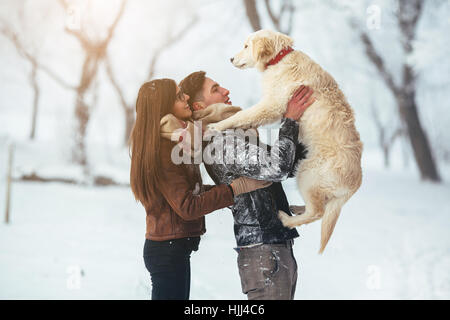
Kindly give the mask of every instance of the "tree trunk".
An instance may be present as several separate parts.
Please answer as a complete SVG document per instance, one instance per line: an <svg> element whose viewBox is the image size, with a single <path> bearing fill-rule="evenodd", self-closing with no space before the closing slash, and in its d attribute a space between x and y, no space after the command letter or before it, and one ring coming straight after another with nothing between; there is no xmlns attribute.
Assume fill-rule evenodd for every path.
<svg viewBox="0 0 450 320"><path fill-rule="evenodd" d="M437 182L441 181L432 153L428 139L426 134L422 127L417 110L416 97L415 79L412 67L406 64L405 63L403 78L404 82L400 92L396 95L397 105L398 105L401 117L406 126L408 134L413 151L422 179Z"/></svg>
<svg viewBox="0 0 450 320"><path fill-rule="evenodd" d="M72 154L73 156L73 161L83 166L87 165L87 155L85 143L86 133L87 128L90 116L89 107L85 104L83 100L84 93L78 93L77 98L75 110L76 124L75 139L75 143Z"/></svg>
<svg viewBox="0 0 450 320"><path fill-rule="evenodd" d="M91 109L89 105L85 100L85 96L97 74L99 64L105 57L108 46L112 38L117 25L123 14L127 0L123 0L113 23L108 29L106 37L100 41L94 41L86 34L78 30L72 29L66 26L65 31L75 37L79 42L85 52L85 57L81 73L81 78L79 84L76 88L75 117L77 122L75 136L75 144L72 153L73 161L83 166L86 174L88 172L87 161L87 155L85 143L87 129L90 118ZM66 11L70 11L69 2L66 0L60 0L59 2Z"/></svg>
<svg viewBox="0 0 450 320"><path fill-rule="evenodd" d="M381 149L383 150L384 160L384 165L387 169L390 165L390 160L389 156L390 152L390 148L389 146L385 146Z"/></svg>
<svg viewBox="0 0 450 320"><path fill-rule="evenodd" d="M87 166L87 155L85 143L87 129L90 118L90 108L85 100L85 96L95 77L98 69L99 58L95 50L94 53L90 52L87 53L83 66L80 84L77 89L77 94L75 108L75 117L77 122L75 136L75 145L72 153L74 162L75 162L83 166Z"/></svg>
<svg viewBox="0 0 450 320"><path fill-rule="evenodd" d="M34 63L32 65L32 71L30 76L30 80L33 88L34 97L33 98L33 107L32 116L31 127L30 138L32 141L35 137L37 118L38 110L38 106L39 102L40 92L37 80L37 75L38 65Z"/></svg>
<svg viewBox="0 0 450 320"><path fill-rule="evenodd" d="M126 124L125 128L124 145L128 145L131 133L135 120L134 112L134 108L128 108L126 109L125 110L125 114Z"/></svg>
<svg viewBox="0 0 450 320"><path fill-rule="evenodd" d="M291 33L293 25L293 20L296 9L291 0L283 0L281 4L281 8L278 13L274 12L270 4L270 0L265 0L264 2L266 11L269 17L272 22L274 27L277 31L288 35ZM256 0L243 0L246 12L247 17L254 32L262 29L261 21L256 2ZM284 20L288 22L283 24L287 26L283 29L281 25Z"/></svg>
<svg viewBox="0 0 450 320"><path fill-rule="evenodd" d="M259 16L257 9L256 2L255 0L243 0L244 2L245 7L247 16L253 30L257 31L261 29L261 24Z"/></svg>
<svg viewBox="0 0 450 320"><path fill-rule="evenodd" d="M413 67L408 62L408 58L414 51L413 42L415 38L417 24L423 11L424 0L398 0L399 7L396 13L397 22L400 30L400 41L404 54L402 81L399 85L395 83L393 75L386 67L383 59L374 46L367 32L361 30L360 37L365 47L366 53L370 60L378 70L382 78L395 97L398 111L408 134L418 168L422 179L437 182L441 181L428 139L424 130L421 125L417 110L416 97L417 85Z"/></svg>
<svg viewBox="0 0 450 320"><path fill-rule="evenodd" d="M420 121L417 110L416 97L417 85L413 66L408 63L407 58L412 54L414 49L413 45L416 35L416 30L418 22L423 12L424 0L398 0L399 7L396 14L399 28L401 33L400 41L404 52L404 59L402 81L402 86L398 88L396 96L400 114L402 119L406 125L407 130L415 158L423 180L430 180L434 182L440 182L441 180L432 153L428 139Z"/></svg>
<svg viewBox="0 0 450 320"><path fill-rule="evenodd" d="M400 107L405 115L405 120L407 124L407 128L414 155L421 174L421 178L425 180L430 180L434 182L440 182L441 179L438 173L436 165L432 155L431 149L425 132L422 128L417 112L417 108L414 99L406 96L406 103Z"/></svg>

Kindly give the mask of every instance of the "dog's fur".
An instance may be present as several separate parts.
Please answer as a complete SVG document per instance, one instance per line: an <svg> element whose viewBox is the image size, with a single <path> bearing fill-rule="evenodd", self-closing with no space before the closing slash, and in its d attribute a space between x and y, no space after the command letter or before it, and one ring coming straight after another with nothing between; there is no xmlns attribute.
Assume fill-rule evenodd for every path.
<svg viewBox="0 0 450 320"><path fill-rule="evenodd" d="M361 156L363 147L359 134L355 128L353 111L332 76L305 54L297 50L288 54L279 62L266 68L266 63L276 56L282 49L293 45L293 39L283 34L268 30L260 30L250 35L246 41L244 49L233 58L232 63L240 69L255 67L263 73L263 98L255 105L238 113L231 117L209 127L220 131L230 128L242 128L255 127L279 120L286 111L287 104L293 94L302 84L311 87L314 91L313 96L316 100L304 113L299 122L299 139L308 149L307 158L300 163L297 174L298 187L305 201L306 209L304 213L291 217L280 210L279 217L284 225L291 228L312 222L322 217L321 245L319 253L322 253L333 231L342 207L360 186L362 181Z"/></svg>

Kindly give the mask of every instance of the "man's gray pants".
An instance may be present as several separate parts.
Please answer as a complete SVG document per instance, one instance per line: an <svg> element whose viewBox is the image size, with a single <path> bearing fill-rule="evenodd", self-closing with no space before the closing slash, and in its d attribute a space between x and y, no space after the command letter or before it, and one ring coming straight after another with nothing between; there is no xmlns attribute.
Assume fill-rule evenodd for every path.
<svg viewBox="0 0 450 320"><path fill-rule="evenodd" d="M293 241L291 240L283 244L263 244L252 247L242 248L238 248L238 258L237 260L243 293L246 294L249 300L293 300L295 292L297 280L297 264L293 254L292 245Z"/></svg>

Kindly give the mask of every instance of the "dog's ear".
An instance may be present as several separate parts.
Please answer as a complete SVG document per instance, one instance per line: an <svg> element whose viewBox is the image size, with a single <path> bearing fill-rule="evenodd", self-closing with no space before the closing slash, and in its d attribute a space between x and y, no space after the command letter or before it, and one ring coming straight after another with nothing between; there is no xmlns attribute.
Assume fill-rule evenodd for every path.
<svg viewBox="0 0 450 320"><path fill-rule="evenodd" d="M277 40L277 46L280 47L280 50L285 48L293 46L294 41L293 40L292 38L282 33L278 33Z"/></svg>
<svg viewBox="0 0 450 320"><path fill-rule="evenodd" d="M262 37L257 39L253 40L252 48L253 48L252 52L254 57L256 61L260 61L270 56L274 53L274 49L272 41L270 39Z"/></svg>

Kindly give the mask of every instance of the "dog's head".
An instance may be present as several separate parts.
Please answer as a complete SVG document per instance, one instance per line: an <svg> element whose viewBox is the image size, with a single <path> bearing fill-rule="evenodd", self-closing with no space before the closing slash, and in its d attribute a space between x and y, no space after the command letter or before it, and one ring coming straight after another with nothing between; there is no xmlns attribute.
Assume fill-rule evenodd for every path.
<svg viewBox="0 0 450 320"><path fill-rule="evenodd" d="M293 45L293 39L288 36L281 33L269 30L259 30L248 37L242 50L232 58L230 59L234 66L241 69L257 67L261 71L265 69L265 65L283 49Z"/></svg>

